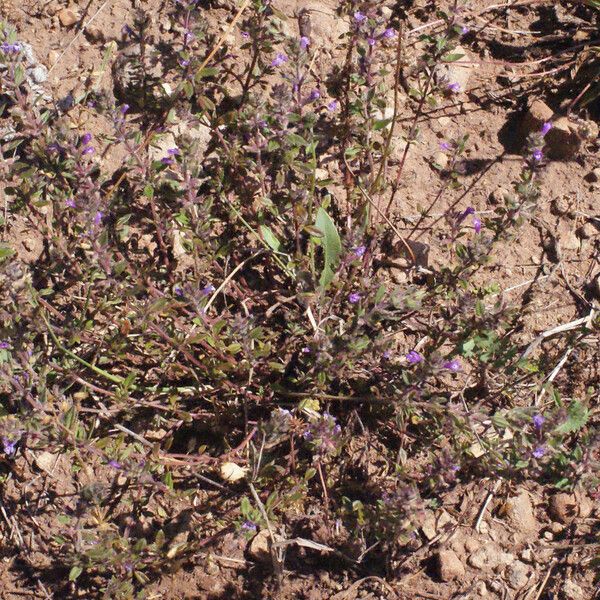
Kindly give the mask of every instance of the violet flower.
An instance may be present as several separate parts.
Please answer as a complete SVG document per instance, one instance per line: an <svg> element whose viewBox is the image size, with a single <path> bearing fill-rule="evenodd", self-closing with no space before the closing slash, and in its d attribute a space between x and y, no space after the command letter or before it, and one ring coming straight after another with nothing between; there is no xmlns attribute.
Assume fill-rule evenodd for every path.
<svg viewBox="0 0 600 600"><path fill-rule="evenodd" d="M361 245L352 250L352 252L356 258L362 258L364 255L366 251L366 247L367 246Z"/></svg>
<svg viewBox="0 0 600 600"><path fill-rule="evenodd" d="M472 223L473 221L473 227L475 231L476 234L479 234L481 230L482 226L482 222L481 221L478 217L474 217Z"/></svg>
<svg viewBox="0 0 600 600"><path fill-rule="evenodd" d="M288 57L284 54L282 53L278 53L271 63L272 68L273 67L278 67L282 65L288 61Z"/></svg>
<svg viewBox="0 0 600 600"><path fill-rule="evenodd" d="M539 162L541 161L543 157L543 153L541 149L538 148L533 151L532 158L533 156L534 161Z"/></svg>
<svg viewBox="0 0 600 600"><path fill-rule="evenodd" d="M542 137L543 137L551 130L553 126L551 122L546 122L542 125L541 132Z"/></svg>
<svg viewBox="0 0 600 600"><path fill-rule="evenodd" d="M303 35L300 39L300 46L302 50L306 50L310 44L310 40L308 37L304 36Z"/></svg>
<svg viewBox="0 0 600 600"><path fill-rule="evenodd" d="M361 24L367 20L367 16L363 13L360 11L356 11L353 16L356 23Z"/></svg>
<svg viewBox="0 0 600 600"><path fill-rule="evenodd" d="M337 110L338 108L338 104L337 100L333 100L327 104L327 109L329 112L333 112Z"/></svg>
<svg viewBox="0 0 600 600"><path fill-rule="evenodd" d="M423 361L423 356L418 352L414 350L412 350L406 355L406 359L408 363L413 364L417 364Z"/></svg>
<svg viewBox="0 0 600 600"><path fill-rule="evenodd" d="M443 365L444 368L456 373L460 371L461 369L461 365L459 360L457 359L452 359L452 360L445 362Z"/></svg>
<svg viewBox="0 0 600 600"><path fill-rule="evenodd" d="M533 453L532 453L534 457L538 459L542 458L545 454L546 450L545 446L541 445L534 449Z"/></svg>
<svg viewBox="0 0 600 600"><path fill-rule="evenodd" d="M535 414L532 419L533 423L535 429L539 431L542 427L544 422L545 422L545 418L540 414Z"/></svg>
<svg viewBox="0 0 600 600"><path fill-rule="evenodd" d="M352 292L348 297L349 302L353 304L355 304L359 302L361 298L361 294L357 292Z"/></svg>

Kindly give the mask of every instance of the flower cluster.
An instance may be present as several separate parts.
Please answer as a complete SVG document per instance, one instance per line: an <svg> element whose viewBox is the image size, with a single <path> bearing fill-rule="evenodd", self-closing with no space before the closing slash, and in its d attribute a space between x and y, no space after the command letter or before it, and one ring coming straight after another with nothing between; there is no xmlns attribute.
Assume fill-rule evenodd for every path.
<svg viewBox="0 0 600 600"><path fill-rule="evenodd" d="M341 427L337 422L336 418L327 412L321 415L313 417L309 422L303 436L308 443L312 450L321 455L335 454L338 450L340 445L342 432Z"/></svg>

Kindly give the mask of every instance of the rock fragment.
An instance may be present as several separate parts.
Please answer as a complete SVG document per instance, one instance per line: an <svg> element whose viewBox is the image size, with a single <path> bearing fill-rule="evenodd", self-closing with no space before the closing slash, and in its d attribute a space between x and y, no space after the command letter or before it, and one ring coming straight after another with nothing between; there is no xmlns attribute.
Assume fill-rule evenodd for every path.
<svg viewBox="0 0 600 600"><path fill-rule="evenodd" d="M516 590L524 587L527 583L529 579L529 567L524 563L518 560L508 565L506 572L506 579L509 586Z"/></svg>
<svg viewBox="0 0 600 600"><path fill-rule="evenodd" d="M438 574L441 580L445 582L448 582L464 576L465 572L464 566L456 553L452 550L440 550L437 555L437 562Z"/></svg>
<svg viewBox="0 0 600 600"><path fill-rule="evenodd" d="M60 22L63 27L69 27L75 25L79 21L79 17L77 15L72 9L64 8L57 13L58 18Z"/></svg>

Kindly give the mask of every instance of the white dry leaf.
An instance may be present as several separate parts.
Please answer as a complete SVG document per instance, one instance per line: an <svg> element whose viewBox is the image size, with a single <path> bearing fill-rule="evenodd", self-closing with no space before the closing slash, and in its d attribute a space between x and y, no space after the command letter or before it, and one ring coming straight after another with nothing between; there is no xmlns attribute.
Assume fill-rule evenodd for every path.
<svg viewBox="0 0 600 600"><path fill-rule="evenodd" d="M226 462L221 465L220 472L222 479L228 482L234 482L238 481L246 476L248 469L231 462Z"/></svg>

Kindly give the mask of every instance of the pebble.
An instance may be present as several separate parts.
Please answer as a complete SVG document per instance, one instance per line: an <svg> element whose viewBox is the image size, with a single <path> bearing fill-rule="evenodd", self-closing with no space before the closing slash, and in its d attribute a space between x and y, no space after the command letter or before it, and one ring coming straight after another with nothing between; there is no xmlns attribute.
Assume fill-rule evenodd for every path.
<svg viewBox="0 0 600 600"><path fill-rule="evenodd" d="M553 116L553 112L551 108L546 105L543 101L536 99L531 102L525 114L522 124L522 132L524 136L540 131L544 123L551 121Z"/></svg>
<svg viewBox="0 0 600 600"><path fill-rule="evenodd" d="M511 563L515 560L514 555L503 552L496 544L487 544L469 556L468 563L473 567L477 569L484 569L493 570Z"/></svg>
<svg viewBox="0 0 600 600"><path fill-rule="evenodd" d="M507 583L512 588L516 590L524 587L527 583L529 579L529 567L522 562L517 560L511 564L509 564L506 570Z"/></svg>
<svg viewBox="0 0 600 600"><path fill-rule="evenodd" d="M551 209L552 213L558 216L572 216L572 211L571 202L569 196L563 195L553 199L551 205Z"/></svg>
<svg viewBox="0 0 600 600"><path fill-rule="evenodd" d="M577 517L585 518L590 516L593 507L591 502L587 497L582 494L578 495L565 493L564 492L555 495L550 499L549 508L550 515L561 523L567 524L571 522Z"/></svg>
<svg viewBox="0 0 600 600"><path fill-rule="evenodd" d="M43 65L38 65L29 71L30 76L35 83L41 84L48 80L48 69Z"/></svg>
<svg viewBox="0 0 600 600"><path fill-rule="evenodd" d="M258 561L267 561L271 559L270 546L270 536L269 531L265 529L257 533L252 539L248 548L248 553L250 557Z"/></svg>
<svg viewBox="0 0 600 600"><path fill-rule="evenodd" d="M93 24L87 27L85 31L86 35L93 41L104 42L106 38L105 37L105 33L103 29Z"/></svg>
<svg viewBox="0 0 600 600"><path fill-rule="evenodd" d="M475 67L473 60L466 49L461 46L457 46L451 53L462 55L460 59L453 62L441 64L436 67L436 75L438 80L442 85L457 84L459 93L468 91L468 84Z"/></svg>
<svg viewBox="0 0 600 600"><path fill-rule="evenodd" d="M586 177L587 181L592 183L599 182L600 180L600 167L597 167L592 170Z"/></svg>
<svg viewBox="0 0 600 600"><path fill-rule="evenodd" d="M522 492L519 496L507 500L503 507L503 512L508 523L512 526L514 530L524 533L529 533L537 531L539 526L534 514L533 507L530 496L526 492Z"/></svg>
<svg viewBox="0 0 600 600"><path fill-rule="evenodd" d="M433 160L435 165L438 165L443 171L448 165L448 156L443 152L439 152L434 156Z"/></svg>
<svg viewBox="0 0 600 600"><path fill-rule="evenodd" d="M79 18L74 11L70 9L64 8L57 13L58 18L62 26L69 27L75 24L79 21Z"/></svg>
<svg viewBox="0 0 600 600"><path fill-rule="evenodd" d="M564 600L585 600L586 596L582 588L570 580L566 579L562 587L562 591Z"/></svg>
<svg viewBox="0 0 600 600"><path fill-rule="evenodd" d="M532 549L527 548L522 551L520 556L522 560L528 562L532 562L533 560L533 554L531 550Z"/></svg>
<svg viewBox="0 0 600 600"><path fill-rule="evenodd" d="M580 148L581 144L581 139L578 134L576 126L570 122L567 117L560 117L553 122L553 127L548 133L545 138L546 148L546 153L549 158L562 159L568 159L573 158Z"/></svg>
<svg viewBox="0 0 600 600"><path fill-rule="evenodd" d="M438 575L442 581L447 582L463 577L465 573L464 567L461 561L457 555L453 550L443 550L438 552L437 557Z"/></svg>

